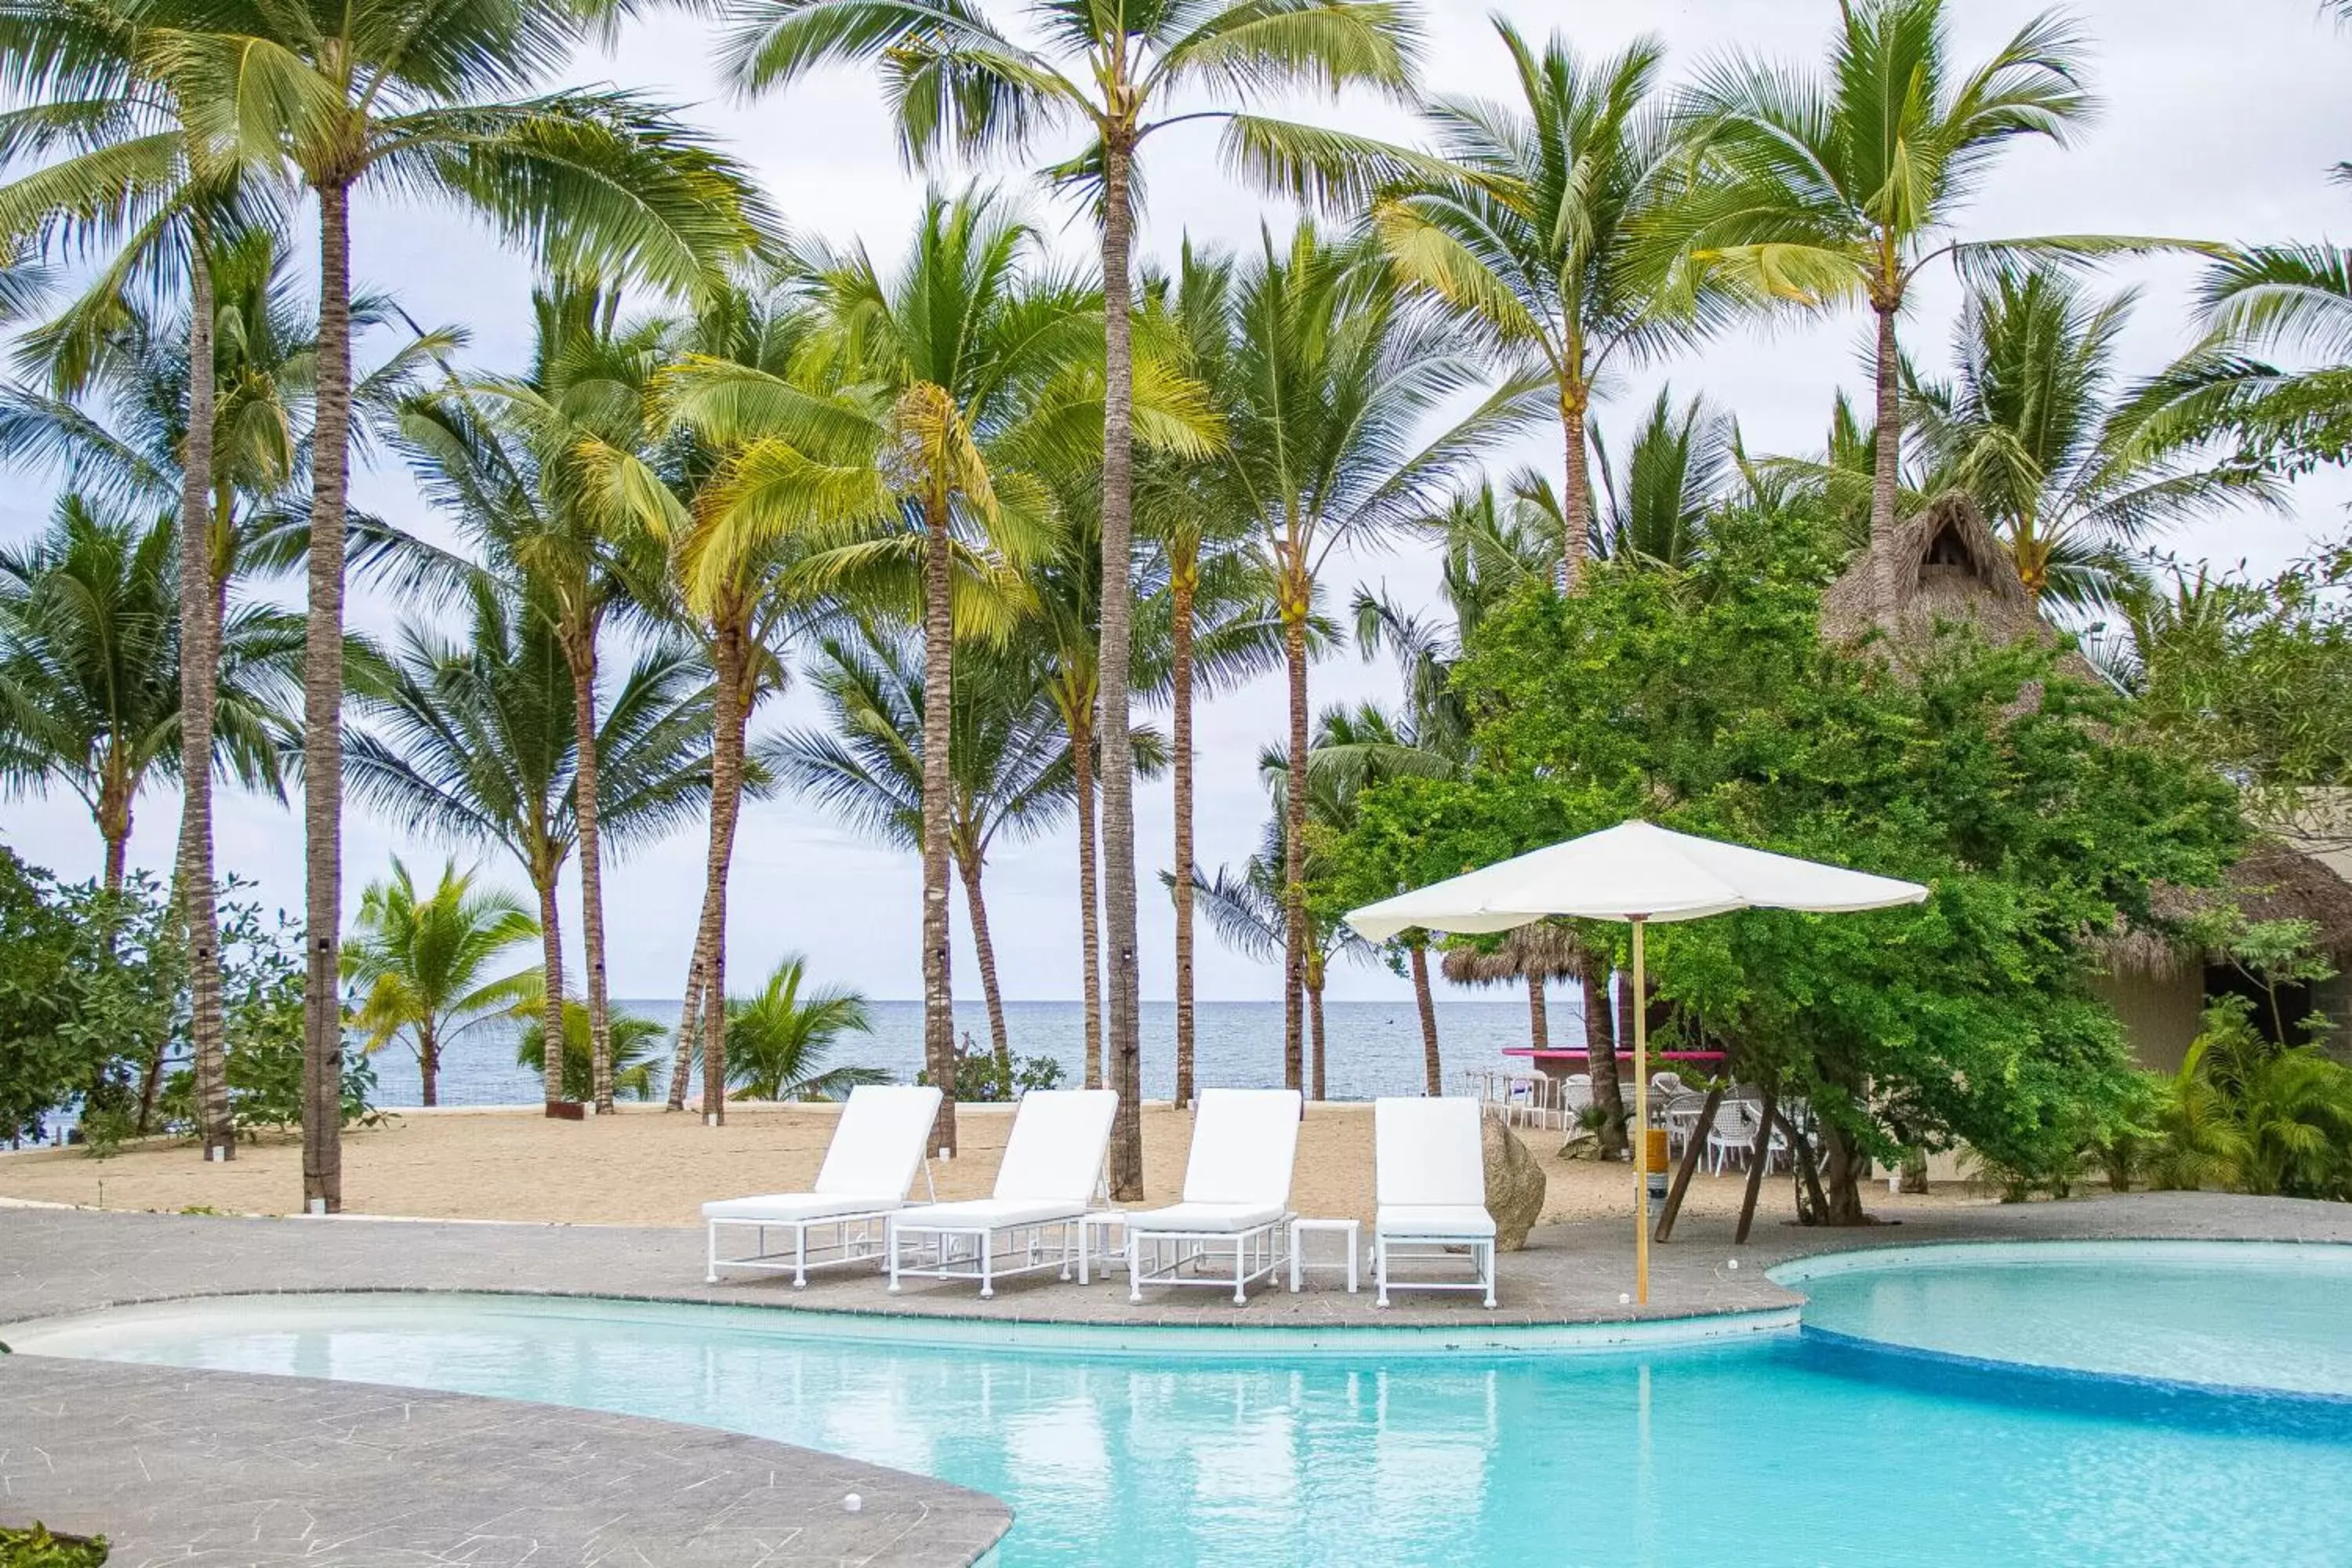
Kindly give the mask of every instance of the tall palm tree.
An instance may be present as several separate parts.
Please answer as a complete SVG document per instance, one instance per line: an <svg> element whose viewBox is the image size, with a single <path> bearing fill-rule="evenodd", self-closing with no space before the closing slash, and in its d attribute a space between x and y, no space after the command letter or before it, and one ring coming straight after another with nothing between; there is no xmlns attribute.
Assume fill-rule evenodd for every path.
<svg viewBox="0 0 2352 1568"><path fill-rule="evenodd" d="M866 998L858 992L835 987L814 987L803 992L807 962L800 954L787 954L780 960L759 993L729 1000L726 1075L735 1100L839 1100L859 1085L888 1083L891 1076L883 1068L827 1065L845 1036L872 1034L871 1013Z"/></svg>
<svg viewBox="0 0 2352 1568"><path fill-rule="evenodd" d="M2006 542L2027 590L2037 600L2080 608L2110 603L2142 573L2132 552L2164 526L2246 500L2280 506L2284 493L2273 476L2234 459L2201 465L2185 447L2195 437L2167 416L2165 399L2118 395L2116 359L2135 297L2127 291L2099 300L2062 273L2042 269L2002 275L1972 290L1953 336L1954 378L1916 385L1911 406L1930 490L1961 489L1976 500Z"/></svg>
<svg viewBox="0 0 2352 1568"><path fill-rule="evenodd" d="M440 1055L456 1039L482 1024L527 1013L545 987L535 968L496 975L506 953L541 936L540 926L522 903L504 889L477 887L476 873L446 861L432 889L421 891L407 867L395 856L389 879L371 883L364 890L350 940L341 950L344 981L358 992L352 1022L367 1035L365 1048L372 1052L404 1039L419 1060L422 1105L437 1105Z"/></svg>
<svg viewBox="0 0 2352 1568"><path fill-rule="evenodd" d="M550 611L478 580L469 590L467 638L455 643L421 627L404 633L382 691L360 694L363 722L347 740L347 763L356 795L407 827L461 842L500 845L520 862L537 896L545 1030L561 1037L563 959L556 888L577 840L572 685ZM613 846L655 838L689 819L709 796L711 772L707 746L712 698L700 662L675 647L656 647L642 654L604 715L598 737L602 817ZM551 1108L564 1099L560 1070L546 1074L545 1099Z"/></svg>
<svg viewBox="0 0 2352 1568"><path fill-rule="evenodd" d="M1333 550L1401 528L1426 512L1465 470L1535 411L1539 388L1521 379L1486 395L1457 421L1423 439L1423 427L1434 413L1483 384L1486 360L1440 314L1413 307L1382 257L1362 242L1330 242L1306 222L1284 248L1266 234L1262 249L1238 274L1222 344L1196 346L1201 378L1218 399L1229 442L1219 486L1232 509L1252 519L1265 565L1276 583L1288 682L1290 784L1283 887L1290 915L1286 963L1285 1072L1290 1088L1303 1083L1306 973L1311 959L1304 869L1307 757L1310 748L1307 668L1318 573Z"/></svg>
<svg viewBox="0 0 2352 1568"><path fill-rule="evenodd" d="M60 783L85 801L104 845L103 886L111 892L122 886L136 799L149 781L179 773L182 706L178 524L169 512L143 527L104 514L82 497L68 492L44 532L0 553L0 784L12 791L38 791ZM299 618L264 605L232 605L222 625L211 763L247 786L282 795L281 755L294 737L290 710L303 632Z"/></svg>
<svg viewBox="0 0 2352 1568"><path fill-rule="evenodd" d="M730 76L750 91L777 89L828 61L876 62L896 110L901 145L911 161L926 163L944 149L1021 157L1045 130L1076 126L1081 145L1053 174L1088 195L1099 223L1106 347L1100 517L1103 597L1100 689L1110 1052L1122 1106L1113 1139L1111 1184L1115 1195L1140 1196L1139 1066L1132 759L1128 755L1135 414L1132 252L1138 156L1146 140L1173 123L1222 119L1227 162L1269 181L1328 189L1340 181L1331 154L1343 137L1225 108L1166 103L1204 90L1241 102L1306 85L1336 92L1358 84L1402 99L1412 93L1420 30L1404 0L1041 0L1029 7L1042 47L1016 43L972 0L737 0L724 52Z"/></svg>
<svg viewBox="0 0 2352 1568"><path fill-rule="evenodd" d="M1712 279L1757 301L1819 310L1861 300L1875 316L1874 458L1870 518L1873 542L1891 541L1895 525L1903 424L1898 320L1919 273L1946 257L1969 268L2033 257L2088 257L2162 247L2166 241L2073 235L1966 243L1950 237L1961 212L2001 153L2019 139L2038 136L2063 145L2092 112L2083 38L2074 20L2057 12L2036 16L1985 61L1964 68L1953 58L1946 0L1847 0L1823 70L1816 76L1737 56L1704 67L1684 109L1691 124L1690 177L1663 207L1659 230L1693 261L1685 278ZM1878 549L1880 605L1892 604L1891 554Z"/></svg>
<svg viewBox="0 0 2352 1568"><path fill-rule="evenodd" d="M533 291L535 337L529 368L520 375L460 384L408 408L401 427L425 493L457 519L496 563L527 579L551 609L572 681L583 927L593 1101L600 1113L612 1110L610 1006L606 972L596 737L601 644L608 619L649 595L663 568L659 542L642 527L624 527L616 538L611 512L595 503L579 453L584 440L640 451L649 443L646 384L659 364L663 324L657 320L621 325L618 290L558 279Z"/></svg>
<svg viewBox="0 0 2352 1568"><path fill-rule="evenodd" d="M307 597L310 633L305 679L306 1002L305 1202L332 1212L340 1208L340 1001L342 626L351 415L351 207L355 192L381 187L466 208L554 268L638 280L680 294L708 291L730 262L761 241L766 214L738 167L667 110L616 89L534 92L594 26L588 9L543 0L465 0L430 7L413 0L360 0L335 10L314 10L236 0L145 31L142 55L177 102L197 142L247 165L290 166L318 204L320 307Z"/></svg>
<svg viewBox="0 0 2352 1568"><path fill-rule="evenodd" d="M1445 97L1425 111L1450 172L1392 190L1375 205L1372 225L1402 275L1450 305L1499 355L1535 354L1549 374L1565 449L1563 584L1575 592L1594 520L1588 424L1596 390L1612 374L1691 337L1719 319L1721 301L1711 287L1677 300L1643 230L1672 193L1675 138L1656 83L1664 46L1645 37L1614 56L1588 62L1556 33L1539 54L1507 20L1493 23L1510 59L1517 102Z"/></svg>

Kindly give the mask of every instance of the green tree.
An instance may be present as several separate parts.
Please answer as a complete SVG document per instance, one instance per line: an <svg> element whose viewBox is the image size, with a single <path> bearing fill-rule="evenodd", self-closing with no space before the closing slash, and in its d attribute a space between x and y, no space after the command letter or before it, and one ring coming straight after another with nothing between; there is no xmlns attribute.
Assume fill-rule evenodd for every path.
<svg viewBox="0 0 2352 1568"><path fill-rule="evenodd" d="M347 763L357 795L411 830L429 831L450 840L501 846L522 865L538 899L545 1027L560 1035L563 963L557 890L562 870L577 845L572 681L546 608L507 596L482 582L469 594L467 638L455 643L422 627L407 630L393 658L383 691L358 693L363 721L348 739ZM710 691L700 662L672 646L643 652L604 712L599 728L601 814L611 846L651 840L688 821L710 797ZM564 1099L560 1073L549 1073L544 1089L550 1107Z"/></svg>
<svg viewBox="0 0 2352 1568"><path fill-rule="evenodd" d="M1697 396L1677 406L1670 388L1664 387L1613 461L1601 443L1595 444L1606 500L1595 515L1593 554L1688 568L1706 543L1713 514L1730 500L1742 466L1738 425Z"/></svg>
<svg viewBox="0 0 2352 1568"><path fill-rule="evenodd" d="M446 861L436 887L421 893L405 864L394 857L389 879L371 883L364 890L352 935L341 950L344 980L357 994L351 1021L367 1036L365 1048L373 1053L399 1039L415 1052L420 1070L422 1105L437 1106L440 1054L460 1036L484 1024L526 1015L545 987L535 969L494 975L510 951L541 936L540 927L524 905L503 889L476 887L474 874Z"/></svg>
<svg viewBox="0 0 2352 1568"><path fill-rule="evenodd" d="M737 1100L838 1100L857 1085L888 1083L889 1074L875 1068L829 1065L846 1036L871 1034L870 1008L865 997L853 990L815 986L803 994L806 963L803 956L790 953L778 962L760 993L729 999L727 1079Z"/></svg>
<svg viewBox="0 0 2352 1568"><path fill-rule="evenodd" d="M1088 196L1100 227L1106 350L1101 470L1103 818L1109 969L1108 994L1113 1085L1121 1095L1109 1179L1115 1197L1141 1195L1135 862L1129 691L1136 412L1132 259L1139 155L1145 141L1172 124L1222 119L1227 162L1271 182L1330 195L1361 162L1342 136L1228 108L1306 85L1335 93L1358 84L1402 99L1412 93L1419 28L1404 0L1138 0L1110 7L1091 0L1041 0L1032 8L1042 47L1029 48L1001 31L974 0L743 0L724 51L731 76L751 91L781 89L825 62L874 62L879 68L908 157L925 163L944 151L1023 157L1044 132L1076 125L1081 146L1051 174Z"/></svg>
<svg viewBox="0 0 2352 1568"><path fill-rule="evenodd" d="M66 495L45 532L0 555L0 784L15 791L40 791L54 782L72 790L89 808L104 845L104 887L121 888L136 798L151 779L178 775L182 704L178 527L168 514L142 528L102 515L79 495ZM235 605L224 619L215 689L214 763L247 786L282 795L279 759L293 732L289 711L302 640L299 619L263 605Z"/></svg>
<svg viewBox="0 0 2352 1568"><path fill-rule="evenodd" d="M657 1021L626 1013L611 1018L604 1078L614 1096L635 1100L651 1100L657 1091L657 1080L666 1032ZM596 1091L598 1068L593 1058L588 1006L579 1000L566 997L562 1005L563 1047L561 1066L562 1089L566 1099L585 1102ZM541 1015L528 1020L518 1037L516 1064L546 1075L544 1001L530 1007Z"/></svg>

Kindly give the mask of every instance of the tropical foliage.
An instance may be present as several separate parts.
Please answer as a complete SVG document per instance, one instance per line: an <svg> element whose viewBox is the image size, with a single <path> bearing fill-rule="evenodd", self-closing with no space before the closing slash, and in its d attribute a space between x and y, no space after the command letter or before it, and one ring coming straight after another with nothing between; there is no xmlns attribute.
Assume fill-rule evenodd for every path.
<svg viewBox="0 0 2352 1568"><path fill-rule="evenodd" d="M435 887L421 892L406 866L395 857L390 878L366 887L352 934L341 951L344 981L355 993L351 1022L365 1035L365 1048L375 1052L398 1040L415 1054L420 1072L422 1105L436 1107L441 1053L470 1029L525 1013L544 984L535 969L493 974L506 954L540 936L539 926L523 904L503 889L475 887L475 874L446 862Z"/></svg>
<svg viewBox="0 0 2352 1568"><path fill-rule="evenodd" d="M857 1085L889 1082L886 1071L855 1065L834 1065L833 1058L848 1037L872 1033L870 1007L863 994L834 987L804 987L807 963L797 954L781 960L759 992L728 1000L728 1080L735 1100L838 1100Z"/></svg>

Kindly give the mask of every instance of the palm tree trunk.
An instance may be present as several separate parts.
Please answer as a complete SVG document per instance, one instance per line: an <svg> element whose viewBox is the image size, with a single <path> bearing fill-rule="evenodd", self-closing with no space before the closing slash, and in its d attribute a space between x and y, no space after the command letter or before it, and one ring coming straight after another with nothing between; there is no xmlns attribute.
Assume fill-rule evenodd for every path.
<svg viewBox="0 0 2352 1568"><path fill-rule="evenodd" d="M429 1021L419 1027L418 1047L421 1086L421 1104L425 1108L433 1108L438 1105L437 1088L440 1048L436 1034Z"/></svg>
<svg viewBox="0 0 2352 1568"><path fill-rule="evenodd" d="M1548 1050L1549 1046L1544 981L1538 976L1531 974L1527 977L1530 1016L1531 1045L1536 1051Z"/></svg>
<svg viewBox="0 0 2352 1568"><path fill-rule="evenodd" d="M1081 930L1084 1051L1083 1081L1087 1089L1103 1087L1104 1070L1097 855L1097 789L1093 768L1095 741L1092 714L1086 706L1074 706L1067 719L1071 738L1076 792Z"/></svg>
<svg viewBox="0 0 2352 1568"><path fill-rule="evenodd" d="M706 896L697 938L693 973L681 1020L682 1042L689 1031L698 1032L702 1073L702 1110L707 1122L723 1123L726 1100L724 950L728 884L744 776L744 739L748 718L751 664L747 633L741 626L721 623L714 638L713 784L706 866ZM694 1029L697 1005L700 1009L699 1031ZM683 1087L674 1089L682 1101Z"/></svg>
<svg viewBox="0 0 2352 1568"><path fill-rule="evenodd" d="M1425 943L1415 940L1407 949L1424 1049L1425 1092L1430 1098L1443 1095L1443 1071L1438 1028Z"/></svg>
<svg viewBox="0 0 2352 1568"><path fill-rule="evenodd" d="M986 914L982 887L982 868L976 858L957 862L964 888L991 1032L992 1050L999 1070L1010 1083L1011 1059L1008 1027L1000 990L992 938Z"/></svg>
<svg viewBox="0 0 2352 1568"><path fill-rule="evenodd" d="M697 940L690 952L688 973L682 998L666 1109L682 1111L698 1042L702 990L699 924Z"/></svg>
<svg viewBox="0 0 2352 1568"><path fill-rule="evenodd" d="M1328 1100L1326 1037L1323 975L1319 962L1310 969L1307 988L1307 997L1311 1027L1312 1055L1310 1100L1318 1102Z"/></svg>
<svg viewBox="0 0 2352 1568"><path fill-rule="evenodd" d="M1312 586L1304 581L1304 570L1286 567L1282 582L1281 612L1284 623L1288 695L1288 751L1286 786L1285 877L1285 1084L1296 1089L1303 1086L1302 1008L1308 960L1307 916L1306 907L1305 865L1308 746L1307 623Z"/></svg>
<svg viewBox="0 0 2352 1568"><path fill-rule="evenodd" d="M341 1209L341 1086L343 1046L339 968L341 872L340 831L342 802L341 713L343 692L343 609L351 374L349 186L331 182L319 186L321 272L312 459L314 483L308 552L308 606L304 670L304 798L307 973L304 995L303 1164L305 1206L333 1214Z"/></svg>
<svg viewBox="0 0 2352 1568"><path fill-rule="evenodd" d="M101 787L100 803L95 815L104 846L102 886L107 894L120 893L127 872L127 847L131 827L130 805L126 786L110 777Z"/></svg>
<svg viewBox="0 0 2352 1568"><path fill-rule="evenodd" d="M949 908L952 650L950 518L945 495L935 493L927 500L924 563L924 647L925 667L922 766L922 968L924 979L924 1059L929 1079L943 1092L929 1146L951 1152L956 1146L956 1092Z"/></svg>
<svg viewBox="0 0 2352 1568"><path fill-rule="evenodd" d="M562 1081L564 1044L562 949L560 932L560 908L557 896L560 861L556 866L534 869L533 883L539 898L544 978L541 1021L544 1043L542 1067L544 1114L555 1118L558 1105L565 1099Z"/></svg>
<svg viewBox="0 0 2352 1568"><path fill-rule="evenodd" d="M1896 330L1896 317L1900 303L1898 298L1884 304L1874 303L1877 317L1875 379L1875 452L1870 527L1876 612L1883 616L1893 613L1896 588L1892 547L1895 531L1902 431L1899 395L1900 353Z"/></svg>
<svg viewBox="0 0 2352 1568"><path fill-rule="evenodd" d="M1103 846L1108 954L1108 1028L1112 1088L1118 1095L1109 1159L1109 1183L1114 1199L1136 1202L1144 1194L1141 1131L1134 777L1130 718L1133 367L1131 329L1132 132L1123 128L1104 138L1104 225L1102 256L1106 321L1106 412L1101 531L1101 614L1099 667Z"/></svg>
<svg viewBox="0 0 2352 1568"><path fill-rule="evenodd" d="M1563 593L1572 595L1579 592L1588 556L1591 521L1591 488L1587 417L1589 390L1580 384L1563 384L1560 406L1565 451L1565 490L1563 496Z"/></svg>
<svg viewBox="0 0 2352 1568"><path fill-rule="evenodd" d="M183 812L178 849L179 909L187 948L195 1118L205 1160L234 1158L235 1138L225 1068L225 1026L213 846L211 766L219 625L212 542L211 510L215 375L213 339L215 295L201 231L191 249L188 431L183 464L179 596Z"/></svg>
<svg viewBox="0 0 2352 1568"><path fill-rule="evenodd" d="M597 671L596 627L592 624L569 628L562 641L573 689L575 746L574 809L582 870L582 914L591 1043L593 1100L597 1114L610 1114L614 1109L610 1024L605 969L600 823L598 811Z"/></svg>
<svg viewBox="0 0 2352 1568"><path fill-rule="evenodd" d="M1171 714L1174 826L1175 1022L1175 1101L1180 1107L1191 1104L1194 1095L1195 1037L1194 991L1193 607L1200 579L1198 547L1194 541L1178 551L1171 574L1172 618Z"/></svg>
<svg viewBox="0 0 2352 1568"><path fill-rule="evenodd" d="M1587 952L1580 979L1583 992L1588 1074L1593 1103L1606 1117L1596 1135L1599 1151L1604 1158L1619 1158L1627 1150L1625 1106L1619 1079L1614 1013L1607 962ZM1596 966L1604 973L1595 975Z"/></svg>

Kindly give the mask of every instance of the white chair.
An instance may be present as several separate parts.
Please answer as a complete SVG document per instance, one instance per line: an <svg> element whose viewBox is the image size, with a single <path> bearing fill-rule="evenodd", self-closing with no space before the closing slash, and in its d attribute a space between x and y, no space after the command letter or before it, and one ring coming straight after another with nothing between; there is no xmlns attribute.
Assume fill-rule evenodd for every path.
<svg viewBox="0 0 2352 1568"><path fill-rule="evenodd" d="M926 1143L942 1096L937 1087L869 1086L856 1086L841 1111L816 1181L809 1193L768 1194L705 1203L701 1211L708 1228L706 1283L718 1283L721 1268L791 1273L795 1289L803 1287L808 1270L882 1258L888 1214L901 1208L919 1166L930 1185ZM754 1253L736 1258L720 1257L720 1234L725 1226L754 1230ZM769 1251L764 1232L772 1227L790 1234L790 1250ZM810 1232L830 1232L811 1253Z"/></svg>
<svg viewBox="0 0 2352 1568"><path fill-rule="evenodd" d="M1021 1099L991 1198L901 1208L890 1220L887 1240L891 1292L898 1292L903 1277L978 1281L982 1299L992 1299L995 1279L1052 1268L1066 1273L1083 1244L1080 1224L1104 1184L1105 1159L1118 1098L1114 1091L1097 1090L1033 1090Z"/></svg>
<svg viewBox="0 0 2352 1568"><path fill-rule="evenodd" d="M1386 1307L1391 1289L1482 1292L1487 1308L1495 1306L1496 1226L1485 1205L1485 1175L1480 1107L1471 1100L1382 1098L1375 1105L1376 1212L1373 1251L1377 1306ZM1466 1248L1475 1277L1472 1281L1391 1279L1391 1258L1446 1258L1453 1248Z"/></svg>
<svg viewBox="0 0 2352 1568"><path fill-rule="evenodd" d="M1675 1095L1661 1104L1654 1102L1653 1120L1668 1132L1670 1152L1677 1156L1687 1144L1705 1109L1706 1097L1702 1094L1685 1091Z"/></svg>
<svg viewBox="0 0 2352 1568"><path fill-rule="evenodd" d="M1744 1169L1751 1154L1759 1125L1759 1108L1755 1102L1738 1098L1727 1098L1719 1104L1717 1118L1708 1131L1706 1156L1712 1173L1719 1175L1734 1163Z"/></svg>
<svg viewBox="0 0 2352 1568"><path fill-rule="evenodd" d="M1176 1205L1125 1215L1130 1302L1141 1302L1144 1285L1231 1285L1236 1305L1245 1303L1247 1284L1273 1276L1288 1254L1288 1202L1302 1105L1298 1091L1211 1089L1201 1093L1181 1198ZM1208 1265L1230 1260L1230 1271L1207 1272Z"/></svg>

